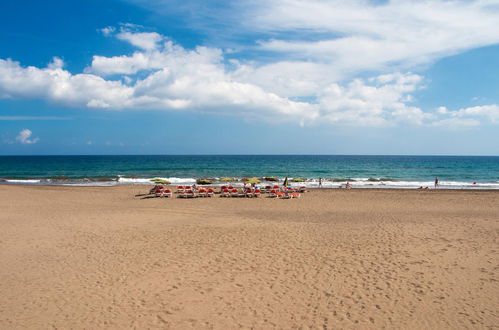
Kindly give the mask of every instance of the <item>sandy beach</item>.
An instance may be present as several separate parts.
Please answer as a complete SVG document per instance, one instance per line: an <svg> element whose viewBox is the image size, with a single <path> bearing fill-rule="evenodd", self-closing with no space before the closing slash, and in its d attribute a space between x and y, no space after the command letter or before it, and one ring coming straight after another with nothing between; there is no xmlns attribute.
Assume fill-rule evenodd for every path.
<svg viewBox="0 0 499 330"><path fill-rule="evenodd" d="M397 329L498 328L499 322L499 191L312 190L297 200L214 198L194 199L142 199L133 196L149 189L143 186L92 187L18 186L1 185L0 193L0 329L115 329L119 328L224 329L290 329L294 328L331 329L387 328Z"/></svg>

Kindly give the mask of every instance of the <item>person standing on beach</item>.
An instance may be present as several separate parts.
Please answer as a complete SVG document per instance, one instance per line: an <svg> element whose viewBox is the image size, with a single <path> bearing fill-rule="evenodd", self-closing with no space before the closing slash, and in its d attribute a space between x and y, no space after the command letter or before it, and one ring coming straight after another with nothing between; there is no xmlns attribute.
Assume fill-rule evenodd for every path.
<svg viewBox="0 0 499 330"><path fill-rule="evenodd" d="M319 178L319 188L322 188L322 178Z"/></svg>
<svg viewBox="0 0 499 330"><path fill-rule="evenodd" d="M434 183L436 189L439 185L439 182L438 177L435 177L435 182Z"/></svg>

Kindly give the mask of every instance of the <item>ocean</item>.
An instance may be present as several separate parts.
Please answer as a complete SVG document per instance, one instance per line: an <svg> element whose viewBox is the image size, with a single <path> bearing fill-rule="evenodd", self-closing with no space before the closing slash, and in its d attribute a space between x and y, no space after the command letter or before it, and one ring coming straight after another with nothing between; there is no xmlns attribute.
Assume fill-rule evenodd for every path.
<svg viewBox="0 0 499 330"><path fill-rule="evenodd" d="M367 156L346 155L178 155L161 155L139 156L0 156L0 184L68 185L93 185L152 184L151 179L162 178L174 184L193 184L200 178L211 178L215 184L227 184L217 181L223 177L232 177L235 185L242 184L241 179L248 177L262 178L272 176L282 180L286 178L303 178L304 182L291 183L291 185L304 185L311 188L318 187L318 180L322 177L322 187L327 188L336 188L349 182L356 188L404 188L433 187L434 177L439 178L441 188L462 189L499 189L499 156Z"/></svg>

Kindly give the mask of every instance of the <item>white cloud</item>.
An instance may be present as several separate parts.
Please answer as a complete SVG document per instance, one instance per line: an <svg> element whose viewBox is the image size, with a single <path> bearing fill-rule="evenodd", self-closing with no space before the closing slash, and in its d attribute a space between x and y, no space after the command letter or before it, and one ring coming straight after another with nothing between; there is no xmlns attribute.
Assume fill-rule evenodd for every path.
<svg viewBox="0 0 499 330"><path fill-rule="evenodd" d="M129 42L133 45L142 49L147 50L152 50L156 48L158 43L164 38L157 33L153 32L141 32L135 33L124 30L117 34L117 38Z"/></svg>
<svg viewBox="0 0 499 330"><path fill-rule="evenodd" d="M115 27L110 26L108 27L102 28L100 31L106 36L108 36L114 33L116 29Z"/></svg>
<svg viewBox="0 0 499 330"><path fill-rule="evenodd" d="M445 107L439 107L437 111L439 115L439 119L431 123L432 126L446 127L447 128L454 129L471 128L480 126L482 124L490 123L495 124L499 123L499 105L491 104L492 105L477 106L459 109L454 111L449 110Z"/></svg>
<svg viewBox="0 0 499 330"><path fill-rule="evenodd" d="M278 121L292 121L302 124L317 122L328 122L339 125L375 126L402 123L424 125L434 120L445 120L411 105L414 92L424 87L422 76L415 74L392 73L377 76L367 79L355 79L346 84L322 82L316 90L307 94L310 98L305 101L298 101L289 96L282 96L255 83L245 81L244 67L235 62L231 70L225 65L223 52L218 49L199 47L193 50L187 50L168 41L159 49L153 51L137 52L130 56L95 58L85 74L73 74L63 69L63 60L57 59L45 68L23 67L18 63L10 60L0 60L0 93L10 97L37 97L68 105L101 109L148 109L190 111L238 116L248 119L258 119ZM108 80L93 73L106 74L128 74L117 81ZM148 72L141 78L132 79L127 76L144 70ZM466 110L472 114L479 111ZM303 90L308 89L303 81ZM294 83L301 84L299 78Z"/></svg>
<svg viewBox="0 0 499 330"><path fill-rule="evenodd" d="M472 117L477 118L481 118L491 123L499 123L499 105L492 104L492 105L477 106L459 109L460 110L448 112L449 115L455 118L468 118Z"/></svg>
<svg viewBox="0 0 499 330"><path fill-rule="evenodd" d="M292 31L306 35L324 35L316 41L308 41L305 37L294 41L274 39L261 42L266 47L273 50L294 53L296 57L305 58L312 57L328 61L333 60L347 66L379 67L392 62L420 63L468 49L499 42L499 36L497 32L497 22L499 18L499 4L498 0L484 1L429 1L395 0L378 5L366 0L353 0L348 2L337 0L284 0L266 1L260 0L253 13L247 15L252 19L243 21L249 25L262 32L288 32Z"/></svg>
<svg viewBox="0 0 499 330"><path fill-rule="evenodd" d="M467 118L469 119L457 118L447 118L449 119L444 119L436 121L431 124L433 126L440 127L451 130L459 130L473 128L477 127L481 124L479 120L475 119Z"/></svg>
<svg viewBox="0 0 499 330"><path fill-rule="evenodd" d="M23 67L18 63L8 60L0 60L0 93L6 97L18 97L41 98L67 105L82 107L113 109L143 109L188 110L237 115L242 115L247 118L257 118L272 119L280 115L284 120L302 121L314 117L313 105L293 101L268 92L257 86L251 84L232 81L221 63L221 52L202 47L193 51L187 51L178 46L172 47L173 55L168 51L158 54L169 66L152 72L143 79L137 79L134 85L129 86L117 81L108 80L93 74L78 74L74 75L57 65L50 64L47 68Z"/></svg>
<svg viewBox="0 0 499 330"><path fill-rule="evenodd" d="M69 120L73 119L68 117L48 116L0 116L0 121L26 121L51 120L49 121L56 120Z"/></svg>
<svg viewBox="0 0 499 330"><path fill-rule="evenodd" d="M35 138L31 139L32 131L28 129L24 129L22 130L21 130L16 138L17 141L22 144L34 144L38 142L39 140L39 138Z"/></svg>
<svg viewBox="0 0 499 330"><path fill-rule="evenodd" d="M231 59L229 54L218 48L200 46L189 50L156 33L136 32L137 26L122 25L118 33L111 26L101 31L140 48L132 54L108 57L94 56L91 64L83 73L73 74L64 69L64 61L56 56L46 68L26 67L9 59L0 61L0 98L40 98L64 105L86 108L115 110L132 109L191 111L238 116L243 118L297 122L303 124L318 122L339 125L379 126L402 123L416 125L452 125L469 127L481 122L479 118L494 123L498 121L497 108L486 106L449 111L444 106L433 112L426 112L414 105L415 93L425 87L422 75L397 71L401 63L418 63L478 44L466 37L467 43L451 49L434 43L435 48L423 46L417 37L421 27L436 21L442 26L441 41L446 42L450 20L442 20L427 11L426 3L399 1L371 8L368 2L353 1L350 5L333 1L312 1L308 4L292 0L278 0L277 5L267 5L283 16L271 18L262 13L254 19L261 23L257 29L269 31L302 30L334 32L342 32L333 39L313 42L276 40L262 41L256 48L282 53L291 60L276 59L272 62L262 63ZM456 18L461 11L453 0L436 6L437 13L447 9L449 17ZM484 12L484 6L463 4L474 16L484 15L484 21L477 25L484 27L490 14ZM357 73L364 70L373 70L383 74L372 74L371 78L356 78ZM465 24L474 36L476 25L455 21L458 31ZM407 26L402 25L403 18L394 18L387 13L398 11L405 15ZM321 10L334 16L337 21L331 22L322 18ZM489 42L495 40L488 30L485 35L476 38ZM342 16L349 14L359 23L354 25ZM423 10L430 18L412 12L411 8ZM304 20L296 16L299 9L303 9ZM311 19L312 14L318 14L317 20ZM336 6L333 12L328 7Z"/></svg>
<svg viewBox="0 0 499 330"><path fill-rule="evenodd" d="M96 107L123 107L129 105L133 93L133 89L124 85L117 81L109 81L95 75L85 74L79 74L73 75L62 68L62 64L58 58L46 67L41 69L33 66L23 67L17 62L10 60L0 60L0 96L11 98L21 97L22 98L41 98L62 104L71 106Z"/></svg>
<svg viewBox="0 0 499 330"><path fill-rule="evenodd" d="M397 122L403 122L421 125L425 119L430 119L432 116L423 112L421 109L407 105L411 100L410 94L419 88L422 77L412 74L398 74L383 75L372 78L367 81L359 79L354 80L344 87L337 84L333 84L326 88L320 98L321 118L337 123L366 126L371 126L384 125Z"/></svg>
<svg viewBox="0 0 499 330"><path fill-rule="evenodd" d="M258 58L258 52L265 51L258 67L283 63L315 64L310 66L312 74L317 70L316 65L326 70L324 74L343 79L351 79L356 73L368 70L376 70L382 72L410 69L415 65L429 63L440 58L475 48L498 43L497 23L499 19L499 0L480 1L440 0L426 1L404 0L375 1L367 0L272 0L241 0L227 3L223 6L215 5L210 2L195 0L151 0L128 0L143 6L168 19L169 15L181 19L183 24L208 35L215 43L235 49L242 57L248 49L254 58ZM254 45L233 42L239 39L245 40L254 39L256 35L260 42ZM283 72L283 80L289 76L289 72ZM269 58L269 52L275 57Z"/></svg>

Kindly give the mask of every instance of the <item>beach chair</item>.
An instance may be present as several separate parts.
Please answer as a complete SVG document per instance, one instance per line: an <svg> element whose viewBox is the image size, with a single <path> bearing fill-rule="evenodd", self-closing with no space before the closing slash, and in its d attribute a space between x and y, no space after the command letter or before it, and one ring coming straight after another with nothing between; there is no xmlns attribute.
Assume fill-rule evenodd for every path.
<svg viewBox="0 0 499 330"><path fill-rule="evenodd" d="M203 188L200 188L197 193L198 197L208 197L207 194L207 189Z"/></svg>
<svg viewBox="0 0 499 330"><path fill-rule="evenodd" d="M297 192L302 193L308 192L307 191L305 186L302 186L298 188L297 191Z"/></svg>
<svg viewBox="0 0 499 330"><path fill-rule="evenodd" d="M179 193L179 194L184 192L185 191L183 185L182 187L181 185L177 187L177 193Z"/></svg>
<svg viewBox="0 0 499 330"><path fill-rule="evenodd" d="M230 197L240 197L240 195L237 189L232 189L230 192Z"/></svg>
<svg viewBox="0 0 499 330"><path fill-rule="evenodd" d="M208 188L207 191L206 195L208 196L206 197L212 197L214 194L214 189L212 188Z"/></svg>
<svg viewBox="0 0 499 330"><path fill-rule="evenodd" d="M261 192L259 189L255 189L253 193L253 197L259 198L258 197L260 196Z"/></svg>
<svg viewBox="0 0 499 330"><path fill-rule="evenodd" d="M186 197L189 198L194 198L199 196L192 190L187 190L185 193Z"/></svg>
<svg viewBox="0 0 499 330"><path fill-rule="evenodd" d="M162 197L163 191L163 189L157 188L154 192L155 196L158 197Z"/></svg>
<svg viewBox="0 0 499 330"><path fill-rule="evenodd" d="M291 197L292 198L300 198L301 196L301 194L299 193L295 193L297 192L289 194Z"/></svg>
<svg viewBox="0 0 499 330"><path fill-rule="evenodd" d="M179 198L193 198L198 196L192 191L194 190L183 190L185 191L177 196Z"/></svg>
<svg viewBox="0 0 499 330"><path fill-rule="evenodd" d="M247 188L245 192L245 196L250 198L254 197L254 194L251 188Z"/></svg>
<svg viewBox="0 0 499 330"><path fill-rule="evenodd" d="M281 199L288 199L292 197L290 196L289 195L289 194L282 192L276 192L277 197Z"/></svg>
<svg viewBox="0 0 499 330"><path fill-rule="evenodd" d="M230 191L226 188L224 189L223 189L220 195L220 197L230 197Z"/></svg>
<svg viewBox="0 0 499 330"><path fill-rule="evenodd" d="M154 187L149 190L149 194L156 194L156 191L160 189L161 189L165 188L161 185L155 185Z"/></svg>
<svg viewBox="0 0 499 330"><path fill-rule="evenodd" d="M161 196L159 197L172 197L172 191L169 189L164 189L162 192Z"/></svg>
<svg viewBox="0 0 499 330"><path fill-rule="evenodd" d="M268 197L270 198L274 198L278 197L277 194L278 193L274 190L271 190Z"/></svg>

